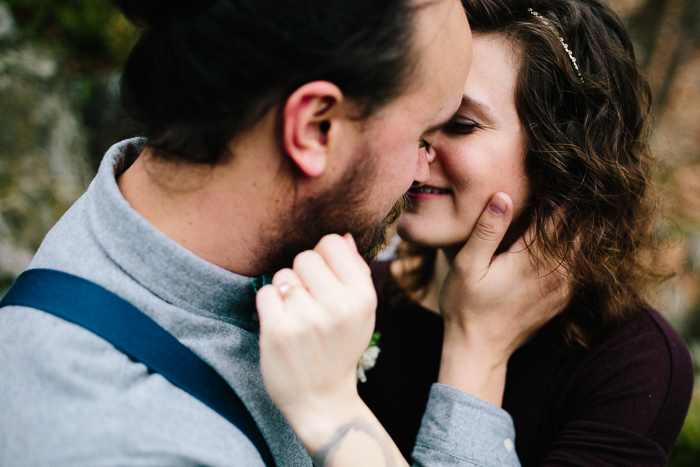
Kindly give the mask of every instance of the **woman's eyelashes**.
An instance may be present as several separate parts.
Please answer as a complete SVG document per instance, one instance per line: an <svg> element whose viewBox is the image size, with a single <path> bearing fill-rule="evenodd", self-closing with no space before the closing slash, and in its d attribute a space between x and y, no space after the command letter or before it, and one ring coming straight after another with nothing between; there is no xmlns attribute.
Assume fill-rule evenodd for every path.
<svg viewBox="0 0 700 467"><path fill-rule="evenodd" d="M456 118L447 123L443 130L448 133L459 134L469 134L473 132L477 129L481 127L478 123L473 120L469 119L460 118Z"/></svg>
<svg viewBox="0 0 700 467"><path fill-rule="evenodd" d="M481 128L481 125L472 119L455 117L442 128L442 131L449 134L457 134L464 135L473 133L476 129ZM419 143L419 149L425 149L428 154L431 154L432 148L432 144L425 139L421 139Z"/></svg>

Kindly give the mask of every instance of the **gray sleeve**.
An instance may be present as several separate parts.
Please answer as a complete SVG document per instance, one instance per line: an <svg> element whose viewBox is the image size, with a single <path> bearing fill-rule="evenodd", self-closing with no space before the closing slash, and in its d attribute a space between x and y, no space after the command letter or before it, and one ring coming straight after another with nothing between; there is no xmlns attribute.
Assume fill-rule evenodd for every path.
<svg viewBox="0 0 700 467"><path fill-rule="evenodd" d="M487 467L519 467L520 463L514 448L515 431L512 419L508 413L502 409L455 388L437 383L432 386L428 403L412 456L414 460L414 467L470 466Z"/></svg>

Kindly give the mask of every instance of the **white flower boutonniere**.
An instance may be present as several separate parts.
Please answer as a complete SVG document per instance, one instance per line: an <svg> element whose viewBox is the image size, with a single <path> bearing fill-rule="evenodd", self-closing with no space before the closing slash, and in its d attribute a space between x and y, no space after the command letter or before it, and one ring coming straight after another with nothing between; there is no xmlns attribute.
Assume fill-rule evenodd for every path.
<svg viewBox="0 0 700 467"><path fill-rule="evenodd" d="M365 372L371 369L375 366L377 358L380 352L380 348L378 347L379 339L381 336L381 332L375 332L367 348L364 352L357 366L357 370L356 374L358 381L365 383L367 379Z"/></svg>

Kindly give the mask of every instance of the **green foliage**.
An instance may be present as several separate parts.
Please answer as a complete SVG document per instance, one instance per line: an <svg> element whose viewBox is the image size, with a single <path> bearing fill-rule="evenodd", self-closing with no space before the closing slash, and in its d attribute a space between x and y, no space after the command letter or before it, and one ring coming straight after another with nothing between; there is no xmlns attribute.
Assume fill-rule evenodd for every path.
<svg viewBox="0 0 700 467"><path fill-rule="evenodd" d="M102 69L113 69L122 63L138 37L138 31L119 11L109 0L4 0L9 5L15 19L23 30L24 34L65 50L71 58L70 65L77 72Z"/></svg>
<svg viewBox="0 0 700 467"><path fill-rule="evenodd" d="M379 340L381 336L381 332L378 331L374 333L368 346L368 347L377 346L379 345Z"/></svg>
<svg viewBox="0 0 700 467"><path fill-rule="evenodd" d="M688 415L683 426L680 436L671 454L668 465L670 467L697 467L700 459L700 397L696 396L691 403Z"/></svg>

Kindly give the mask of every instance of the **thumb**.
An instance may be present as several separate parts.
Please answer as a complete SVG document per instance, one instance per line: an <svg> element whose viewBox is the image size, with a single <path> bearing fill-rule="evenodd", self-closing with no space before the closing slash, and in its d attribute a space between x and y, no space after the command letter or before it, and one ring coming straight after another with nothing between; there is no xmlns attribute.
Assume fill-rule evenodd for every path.
<svg viewBox="0 0 700 467"><path fill-rule="evenodd" d="M497 248L504 236L512 219L513 213L512 200L507 194L500 192L493 196L482 213L467 242L457 255L454 265L468 275L475 275L479 278L483 277L488 270Z"/></svg>

